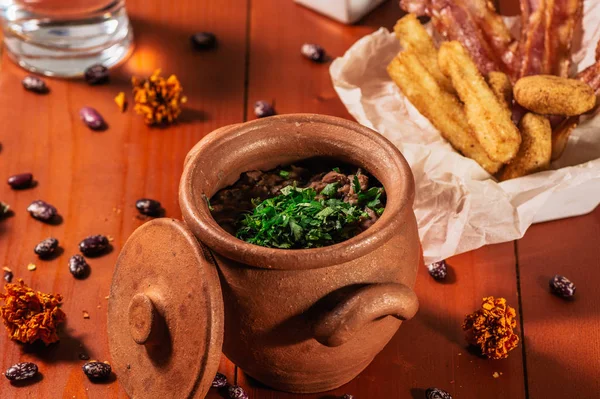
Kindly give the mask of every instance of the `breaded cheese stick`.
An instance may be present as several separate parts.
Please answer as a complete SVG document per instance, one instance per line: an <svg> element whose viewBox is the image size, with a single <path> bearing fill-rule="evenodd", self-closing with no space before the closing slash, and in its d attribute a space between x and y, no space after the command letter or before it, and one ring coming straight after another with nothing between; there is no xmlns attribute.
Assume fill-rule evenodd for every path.
<svg viewBox="0 0 600 399"><path fill-rule="evenodd" d="M402 46L406 50L413 51L417 56L426 69L434 78L442 88L449 92L454 94L455 90L450 81L441 71L438 64L438 51L434 44L432 39L418 19L415 14L408 14L397 21L394 27L394 31Z"/></svg>
<svg viewBox="0 0 600 399"><path fill-rule="evenodd" d="M439 64L442 72L450 78L459 96L463 103L468 122L478 141L486 152L490 159L504 163L510 162L517 154L521 140L520 133L512 121L510 111L494 94L483 78L475 64L461 44L456 41L442 43L439 52Z"/></svg>
<svg viewBox="0 0 600 399"><path fill-rule="evenodd" d="M505 73L497 71L493 71L488 73L486 80L490 88L498 99L509 109L511 109L513 96L513 89L512 84L509 77Z"/></svg>
<svg viewBox="0 0 600 399"><path fill-rule="evenodd" d="M550 121L546 117L532 113L526 113L519 124L522 137L522 143L518 153L511 163L507 165L500 175L499 179L503 181L523 176L547 169L549 167L552 153L552 131Z"/></svg>
<svg viewBox="0 0 600 399"><path fill-rule="evenodd" d="M475 138L466 122L465 114L457 98L444 90L424 67L415 53L407 50L400 53L387 67L388 74L404 94L419 111L423 115L428 118L441 134L456 150L480 164L488 173L495 174L503 164L491 160Z"/></svg>

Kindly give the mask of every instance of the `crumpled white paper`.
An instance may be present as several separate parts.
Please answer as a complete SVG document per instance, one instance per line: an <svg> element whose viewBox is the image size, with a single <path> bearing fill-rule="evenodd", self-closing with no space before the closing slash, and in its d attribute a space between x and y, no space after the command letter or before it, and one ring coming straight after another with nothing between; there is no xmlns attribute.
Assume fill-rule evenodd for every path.
<svg viewBox="0 0 600 399"><path fill-rule="evenodd" d="M600 115L584 119L572 134L563 156L552 165L552 170L499 183L493 179L474 161L456 153L426 118L422 116L402 94L386 73L386 66L401 49L395 35L383 28L359 40L343 56L332 63L330 71L334 87L345 106L358 122L379 132L397 145L411 166L416 184L416 195L414 207L426 264L490 244L514 240L522 237L548 199L554 192L581 185L600 178ZM584 5L583 31L580 45L575 45L573 54L574 68L578 71L593 63L596 43L600 40L600 0L585 0ZM506 21L518 33L518 18L511 18ZM597 197L600 202L600 192L594 192Z"/></svg>

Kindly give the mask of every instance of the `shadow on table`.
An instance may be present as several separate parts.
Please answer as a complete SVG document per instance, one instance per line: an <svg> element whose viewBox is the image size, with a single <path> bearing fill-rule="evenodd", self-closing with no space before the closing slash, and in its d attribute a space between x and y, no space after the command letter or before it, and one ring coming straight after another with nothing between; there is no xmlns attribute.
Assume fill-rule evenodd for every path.
<svg viewBox="0 0 600 399"><path fill-rule="evenodd" d="M42 342L38 341L36 343L22 346L23 352L30 354L49 364L66 362L69 363L82 363L81 355L84 354L91 358L95 358L94 354L86 346L81 336L75 336L70 334L65 325L59 334L60 338L59 342L51 344L47 346Z"/></svg>

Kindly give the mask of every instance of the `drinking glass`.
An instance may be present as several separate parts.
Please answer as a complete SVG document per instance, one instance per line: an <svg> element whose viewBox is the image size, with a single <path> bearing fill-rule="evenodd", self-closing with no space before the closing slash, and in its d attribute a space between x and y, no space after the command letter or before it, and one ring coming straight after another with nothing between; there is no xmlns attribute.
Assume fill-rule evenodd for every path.
<svg viewBox="0 0 600 399"><path fill-rule="evenodd" d="M133 38L124 0L0 0L0 13L7 52L14 61L27 70L50 76L69 77L80 76L88 66L101 64L107 67L113 66L126 58L131 53Z"/></svg>

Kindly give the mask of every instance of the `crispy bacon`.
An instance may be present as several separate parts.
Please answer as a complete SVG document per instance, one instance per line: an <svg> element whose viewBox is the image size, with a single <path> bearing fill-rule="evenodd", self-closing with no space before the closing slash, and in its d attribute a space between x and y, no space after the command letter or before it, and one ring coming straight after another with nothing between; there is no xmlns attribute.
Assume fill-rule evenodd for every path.
<svg viewBox="0 0 600 399"><path fill-rule="evenodd" d="M583 0L521 0L521 10L522 28L518 51L521 62L519 70L519 77L538 74L550 74L564 77L568 76L571 59L570 53L574 30L581 23Z"/></svg>
<svg viewBox="0 0 600 399"><path fill-rule="evenodd" d="M484 0L401 0L400 4L403 9L421 16L430 16L435 28L440 34L450 40L457 40L466 48L477 65L481 73L485 75L492 71L501 71L506 73L510 76L514 77L518 68L518 62L514 49L515 42L505 24L492 5Z"/></svg>

